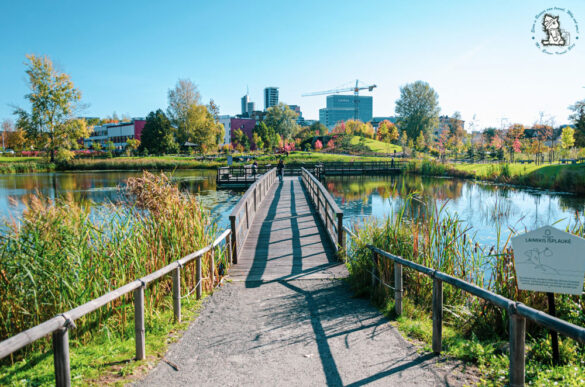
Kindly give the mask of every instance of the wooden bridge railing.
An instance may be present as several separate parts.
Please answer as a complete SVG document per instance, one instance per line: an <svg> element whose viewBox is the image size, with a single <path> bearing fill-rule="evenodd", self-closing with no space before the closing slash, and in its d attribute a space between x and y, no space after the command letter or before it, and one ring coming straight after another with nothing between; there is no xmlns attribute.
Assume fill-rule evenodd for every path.
<svg viewBox="0 0 585 387"><path fill-rule="evenodd" d="M378 270L381 266L380 257L394 262L394 284L395 310L398 315L402 314L403 283L402 272L403 266L415 270L428 276L433 279L432 306L433 331L432 336L432 351L438 354L442 349L443 292L443 282L447 283L475 296L487 301L507 311L509 315L509 377L511 386L524 386L525 380L525 335L526 319L585 344L585 328L575 325L523 304L507 298L445 273L410 261L370 245L366 246L373 252L372 261L372 287L380 283L387 286L378 274ZM345 231L353 236L352 232L344 226Z"/></svg>
<svg viewBox="0 0 585 387"><path fill-rule="evenodd" d="M144 291L147 285L170 273L173 277L172 282L174 318L176 322L181 322L181 270L187 264L195 260L196 264L196 297L200 300L202 293L202 257L209 252L211 257L210 278L213 287L215 283L214 273L215 265L214 255L217 248L224 240L228 254L231 258L231 230L227 229L209 245L170 264L152 273L116 289L106 294L18 334L0 343L0 359L52 333L52 340L55 374L55 381L57 386L71 386L68 334L68 330L76 327L74 321L131 292L134 292L135 320L135 340L136 360L145 359Z"/></svg>
<svg viewBox="0 0 585 387"><path fill-rule="evenodd" d="M276 181L276 168L272 168L265 173L249 187L229 216L231 228L231 246L233 259L233 263L237 264L239 254L245 243L248 233L258 209L272 186Z"/></svg>
<svg viewBox="0 0 585 387"><path fill-rule="evenodd" d="M330 194L318 179L314 176L306 169L302 167L302 173L301 177L304 185L314 206L318 213L332 242L335 247L336 251L345 246L345 240L343 224L343 213Z"/></svg>
<svg viewBox="0 0 585 387"><path fill-rule="evenodd" d="M389 161L381 161L363 162L359 161L353 162L331 162L321 165L321 175L340 175L373 174L381 174L396 173L403 169L406 163L401 160L395 160L393 159Z"/></svg>

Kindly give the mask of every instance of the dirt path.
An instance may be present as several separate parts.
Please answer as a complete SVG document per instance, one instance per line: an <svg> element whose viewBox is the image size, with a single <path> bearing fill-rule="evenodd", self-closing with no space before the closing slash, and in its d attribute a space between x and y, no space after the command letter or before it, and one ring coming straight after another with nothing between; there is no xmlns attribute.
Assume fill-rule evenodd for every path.
<svg viewBox="0 0 585 387"><path fill-rule="evenodd" d="M465 382L457 364L439 363L438 358L430 354L419 353L414 345L408 343L367 300L354 298L342 280L316 280L271 281L258 287L246 287L245 283L228 284L207 299L201 314L179 341L172 345L165 359L177 366L177 370L163 360L139 385L162 386L185 385L296 385L301 386L324 385L340 386L379 385L406 386L461 385Z"/></svg>

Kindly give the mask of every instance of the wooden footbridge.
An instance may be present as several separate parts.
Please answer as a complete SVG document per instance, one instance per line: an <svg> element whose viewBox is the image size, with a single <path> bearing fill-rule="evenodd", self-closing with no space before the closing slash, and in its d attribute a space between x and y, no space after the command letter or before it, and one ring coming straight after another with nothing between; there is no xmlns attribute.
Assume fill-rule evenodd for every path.
<svg viewBox="0 0 585 387"><path fill-rule="evenodd" d="M401 160L396 160L393 158L388 161L362 162L364 161L346 162L306 163L301 163L295 162L286 164L284 171L284 176L301 176L303 170L310 172L317 180L327 176L384 175L393 175L402 173L406 164ZM267 165L260 165L255 168L251 165L246 165L222 167L218 168L216 182L218 187L248 187L261 177L265 173L274 167L269 164Z"/></svg>
<svg viewBox="0 0 585 387"><path fill-rule="evenodd" d="M353 237L350 230L343 226L343 213L325 188L309 170L302 168L299 176L286 176L282 182L277 178L276 169L272 168L257 176L230 215L230 227L218 236L213 243L150 274L16 335L0 343L0 359L48 335L52 335L52 342L56 385L68 387L71 383L69 355L68 330L74 329L76 320L129 293L133 293L135 309L135 324L136 360L145 359L144 289L150 284L169 274L173 280L172 294L175 320L181 321L181 286L182 269L193 262L196 266L196 296L201 297L203 279L210 280L214 286L220 283L214 257L220 250L229 256L229 276L250 290L279 284L304 294L305 303L310 306L310 325L315 332L319 357L326 372L326 383L334 385L342 384L342 373L338 371L327 340L367 328L358 318L355 325L342 332L327 334L327 329L335 329L339 323L357 317L353 310L343 309L324 303L331 313L336 313L336 326L326 327L319 321L315 295L292 284L297 279L327 279L347 276L345 265L340 259L346 244L346 235ZM460 279L404 259L369 245L372 255L371 270L373 286L393 286L397 314L402 312L402 299L405 295L402 283L403 270L413 270L433 278L433 353L438 354L442 349L443 283L457 287L472 296L481 298L505 310L509 317L510 386L524 385L525 343L525 327L527 319L585 344L585 329L486 290ZM360 385L402 372L405 366L399 366L359 380L353 385ZM288 325L284 320L293 318L291 310L276 315L275 320L280 327ZM205 255L212 258L209 273L202 273L202 259ZM364 356L348 353L351 349L346 342L339 350L357 361ZM382 271L394 264L394 281L389 281ZM390 356L386 351L404 350L383 345L379 347L381 357ZM215 373L224 366L223 359L219 359L210 372ZM381 362L376 353L368 352L367 358ZM231 363L242 366L247 362L237 358ZM243 327L233 337L240 338L247 328ZM411 383L426 384L420 379L412 379ZM422 360L412 360L412 364L421 364ZM197 362L190 367L205 367ZM261 331L257 337L248 341L260 340ZM259 357L258 364L262 364L264 357ZM244 319L243 324L254 324ZM402 354L393 354L402 359ZM248 353L250 347L241 353ZM217 345L230 345L223 342ZM196 355L188 354L189 359ZM298 322L289 325L298 326Z"/></svg>

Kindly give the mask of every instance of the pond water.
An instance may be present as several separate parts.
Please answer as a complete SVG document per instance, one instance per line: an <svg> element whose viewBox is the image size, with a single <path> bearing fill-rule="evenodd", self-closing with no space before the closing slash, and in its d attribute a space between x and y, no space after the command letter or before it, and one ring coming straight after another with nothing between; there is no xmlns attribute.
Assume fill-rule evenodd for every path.
<svg viewBox="0 0 585 387"><path fill-rule="evenodd" d="M556 193L539 190L476 182L460 179L428 177L409 175L368 177L364 176L342 177L327 177L324 184L343 211L346 224L363 221L372 217L383 219L394 211L398 211L404 204L405 193L417 192L419 199L428 204L432 202L439 207L444 206L444 213L455 214L468 227L472 227L471 234L476 233L476 240L482 244L495 244L497 240L496 227L500 228L504 242L510 233L510 228L520 231L531 230L547 224L553 224L562 229L577 222L577 217L583 218L585 207L585 198L580 198L570 194Z"/></svg>
<svg viewBox="0 0 585 387"><path fill-rule="evenodd" d="M120 199L120 187L128 178L141 176L142 172L136 171L92 171L90 172L65 172L47 173L13 174L0 175L0 217L19 217L24 208L22 201L29 195L37 192L52 199L70 194L77 201L91 201L98 204L116 202ZM179 182L181 188L197 195L204 207L210 210L218 224L223 228L229 225L229 214L243 193L243 191L227 190L216 190L216 170L177 170L172 174L172 179Z"/></svg>
<svg viewBox="0 0 585 387"><path fill-rule="evenodd" d="M436 202L439 206L444 205L447 212L455 214L477 233L477 240L483 244L493 244L496 240L495 226L499 224L506 239L509 226L517 230L531 229L556 222L559 228L576 222L576 212L582 217L585 210L585 199L570 195L448 178L435 178L407 175L396 176L374 177L353 176L349 177L327 177L324 184L343 210L347 224L374 217L381 219L400 208L404 203L404 193L417 191L423 200ZM0 175L0 216L17 218L23 209L22 198L38 191L49 198L68 194L78 201L90 200L96 203L115 202L120 198L119 187L127 178L142 175L139 171L94 171L90 172L68 172ZM228 215L243 193L243 190L216 190L215 170L177 170L171 176L182 188L198 195L204 207L210 210L221 229L229 226Z"/></svg>

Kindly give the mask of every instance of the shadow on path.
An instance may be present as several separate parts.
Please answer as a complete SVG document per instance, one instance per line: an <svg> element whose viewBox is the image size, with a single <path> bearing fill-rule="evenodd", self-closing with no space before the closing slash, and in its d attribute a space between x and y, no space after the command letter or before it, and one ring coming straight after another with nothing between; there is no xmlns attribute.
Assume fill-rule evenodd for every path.
<svg viewBox="0 0 585 387"><path fill-rule="evenodd" d="M246 288L253 288L261 286L261 281L251 281L251 276L256 276L258 272L264 273L268 261L269 249L269 238L271 231L272 223L276 217L278 206L280 200L282 188L284 183L279 183L279 184L274 194L274 196L260 230L260 236L266 236L266 238L259 238L254 259L248 274L246 281Z"/></svg>

